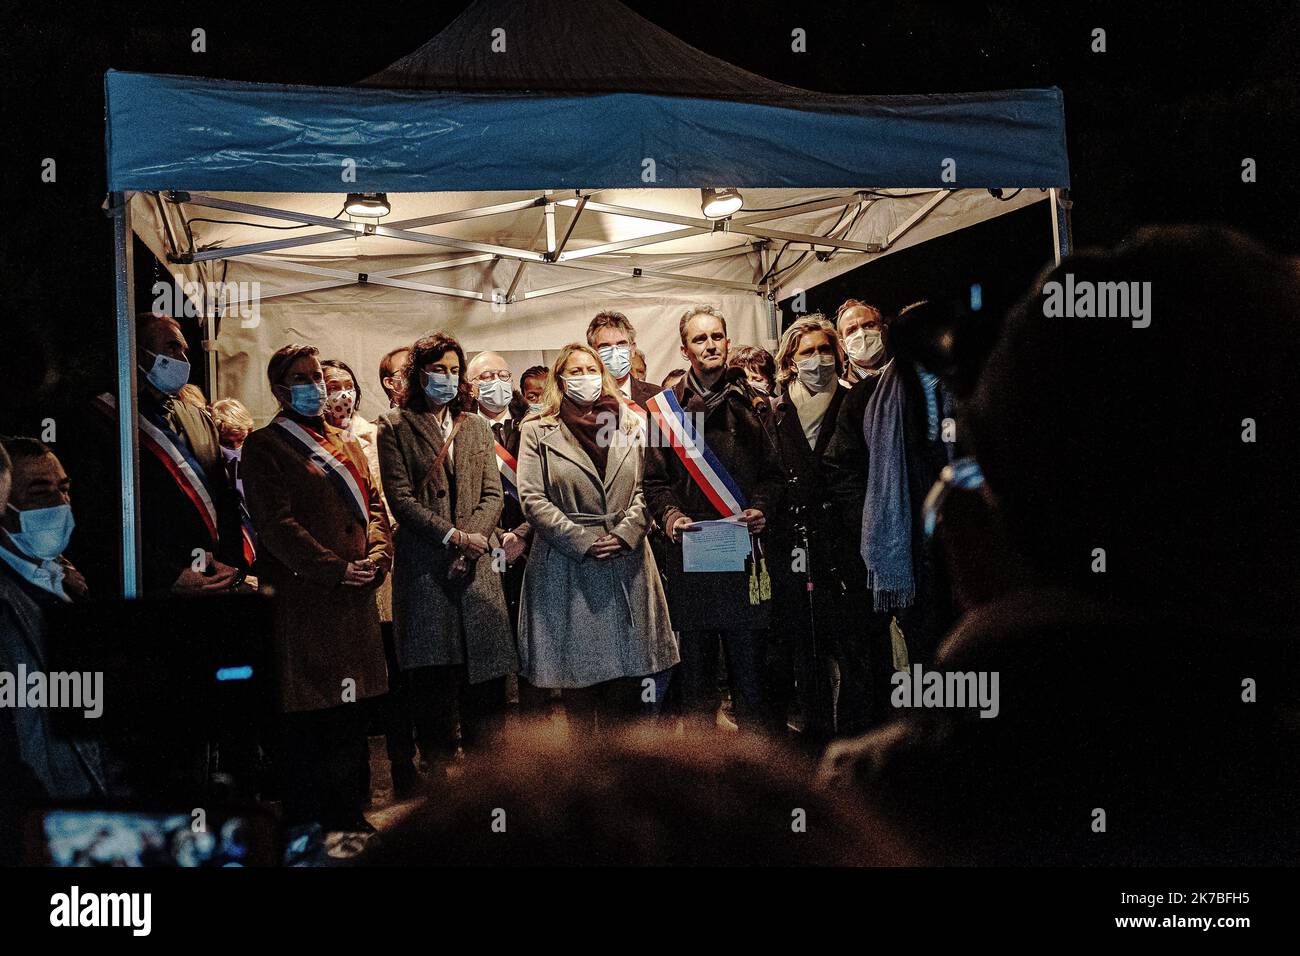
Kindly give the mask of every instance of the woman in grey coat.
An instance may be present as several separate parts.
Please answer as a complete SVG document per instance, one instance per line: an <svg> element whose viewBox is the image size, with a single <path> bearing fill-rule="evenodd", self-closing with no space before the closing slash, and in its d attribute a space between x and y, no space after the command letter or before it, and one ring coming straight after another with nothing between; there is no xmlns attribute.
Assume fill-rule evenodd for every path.
<svg viewBox="0 0 1300 956"><path fill-rule="evenodd" d="M561 688L571 724L579 733L644 712L655 712L663 683L652 678L679 662L679 653L658 571L646 539L648 518L641 488L645 441L640 417L626 405L595 351L585 345L573 344L562 349L546 387L542 411L523 422L517 472L522 508L535 533L524 580L519 625L522 674L536 687Z"/></svg>
<svg viewBox="0 0 1300 956"><path fill-rule="evenodd" d="M466 364L460 344L440 331L426 336L413 344L404 406L379 418L377 435L383 489L397 523L393 577L393 611L396 654L407 683L407 697L421 753L427 761L451 758L456 751L455 728L459 710L462 746L468 751L484 745L498 731L506 708L506 675L517 672L518 660L499 572L494 568L495 533L503 503L492 432L480 416L464 412L469 390L460 375Z"/></svg>

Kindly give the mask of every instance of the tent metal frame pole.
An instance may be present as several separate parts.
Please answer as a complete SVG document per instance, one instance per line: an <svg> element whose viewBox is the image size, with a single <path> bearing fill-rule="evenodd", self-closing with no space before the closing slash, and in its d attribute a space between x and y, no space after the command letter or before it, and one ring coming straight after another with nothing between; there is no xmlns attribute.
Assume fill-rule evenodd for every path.
<svg viewBox="0 0 1300 956"><path fill-rule="evenodd" d="M559 241L552 254L557 258L562 254L574 230L577 223L588 203L588 196L582 196L576 201L573 214L569 221L563 236Z"/></svg>
<svg viewBox="0 0 1300 956"><path fill-rule="evenodd" d="M649 244L647 240L657 242L719 232L753 236L762 239L774 239L809 243L814 246L835 249L850 249L868 253L881 251L878 243L866 243L843 239L831 239L813 234L773 229L748 224L749 220L713 220L602 203L588 202L586 208L602 214L681 225L688 228L616 243L612 243L563 254L558 258L562 262L640 244ZM846 200L837 201L837 205L847 205L859 201L858 193ZM796 213L787 209L780 218L787 218Z"/></svg>
<svg viewBox="0 0 1300 956"><path fill-rule="evenodd" d="M377 235L431 245L488 253L531 261L544 261L544 254L521 249L426 233L419 233L396 227L370 223L360 224L342 220L245 203L223 200L205 196L196 197L190 196L188 203L234 212L312 225L327 226L357 235ZM231 250L207 250L218 253L205 258L228 258ZM535 200L522 202L522 208L538 205Z"/></svg>
<svg viewBox="0 0 1300 956"><path fill-rule="evenodd" d="M904 235L926 218L929 214L949 197L956 190L940 190L928 200L905 221L888 234L884 242L877 250L881 252L886 251L890 248Z"/></svg>
<svg viewBox="0 0 1300 956"><path fill-rule="evenodd" d="M368 273L368 277L389 278L440 270L498 259L492 254L477 254L458 258L389 269ZM258 292L256 300L260 301L298 294L351 286L359 283L360 273L347 273L348 278L331 279L319 282L307 282L269 292ZM295 271L293 261L287 264L275 258L247 255L249 260L263 263L273 268L283 268L289 271ZM227 301L227 307L231 310L253 300L251 296Z"/></svg>
<svg viewBox="0 0 1300 956"><path fill-rule="evenodd" d="M603 277L594 279L582 280L541 289L530 290L521 294L517 297L519 301L548 296L584 288L606 285L611 281ZM511 299L512 303L517 300Z"/></svg>
<svg viewBox="0 0 1300 956"><path fill-rule="evenodd" d="M1058 266L1063 258L1071 253L1071 242L1069 212L1072 204L1059 188L1053 187L1049 189L1054 264Z"/></svg>
<svg viewBox="0 0 1300 956"><path fill-rule="evenodd" d="M752 254L758 246L747 244L742 248L734 248L693 255L661 263L664 268L647 270L636 265L552 263L540 263L553 268L600 272L623 277L643 276L669 278L700 284L722 285L728 281L685 275L669 271L705 262ZM241 259L286 271L328 277L324 281L302 283L268 293L260 292L256 301L355 285L361 281L361 273L312 265L255 254L244 254ZM492 260L499 257L487 254L468 256L377 271L366 274L367 282L465 298L488 298L480 293L414 283L399 284L381 280ZM572 288L581 288L610 283L610 279L580 280L567 286L552 287L516 296L511 292L506 295L506 302L533 298ZM251 301L251 296L225 302L227 310L232 311ZM749 290L742 282L739 287Z"/></svg>
<svg viewBox="0 0 1300 956"><path fill-rule="evenodd" d="M244 255L336 241L366 235L368 223L334 220L326 220L339 226L325 233L271 240L222 249L218 248L195 252L191 261L197 262L209 259L231 258ZM387 224L385 228L405 230L451 222L459 222L517 211L539 205L538 200L534 199L464 209L437 215L399 221ZM181 203L215 208L228 209L230 201L193 193ZM250 207L249 213L264 218L288 218L270 207ZM261 209L267 212L252 212L251 209Z"/></svg>
<svg viewBox="0 0 1300 956"><path fill-rule="evenodd" d="M758 292L760 287L755 284L707 277L691 276L663 270L649 269L633 266L609 266L586 262L579 263L569 262L562 262L555 265L560 268L600 272L612 275L636 278L642 277L671 279L677 281L752 292Z"/></svg>
<svg viewBox="0 0 1300 956"><path fill-rule="evenodd" d="M128 193L117 192L112 195L111 205L114 222L116 333L116 393L121 501L121 574L120 579L122 596L130 600L140 596L142 562L138 505L140 500L138 435L136 426L138 413L133 237Z"/></svg>
<svg viewBox="0 0 1300 956"><path fill-rule="evenodd" d="M449 287L436 286L388 277L375 273L367 273L364 281L369 284L392 287L486 301L491 301L491 296L483 293ZM361 283L361 274L352 271L295 263L272 261L271 265L289 271L335 278L341 280L340 285L353 285Z"/></svg>

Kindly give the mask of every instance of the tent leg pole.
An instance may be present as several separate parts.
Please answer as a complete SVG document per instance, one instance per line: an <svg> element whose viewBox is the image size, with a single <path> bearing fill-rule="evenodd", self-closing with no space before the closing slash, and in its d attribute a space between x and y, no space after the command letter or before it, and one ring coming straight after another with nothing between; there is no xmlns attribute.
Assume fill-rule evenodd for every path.
<svg viewBox="0 0 1300 956"><path fill-rule="evenodd" d="M130 218L129 197L124 193L114 193L112 202L114 213L116 328L116 391L121 499L121 595L127 599L139 597L141 556L138 506L139 496L139 466L137 435L138 398L137 394L133 241Z"/></svg>
<svg viewBox="0 0 1300 956"><path fill-rule="evenodd" d="M217 387L218 364L217 349L217 320L215 316L208 316L206 320L204 348L205 349L206 367L207 393L209 404L218 400Z"/></svg>
<svg viewBox="0 0 1300 956"><path fill-rule="evenodd" d="M1049 190L1053 248L1054 264L1059 265L1063 257L1070 254L1070 236L1068 211L1069 205L1068 200L1063 201L1057 188L1053 187Z"/></svg>

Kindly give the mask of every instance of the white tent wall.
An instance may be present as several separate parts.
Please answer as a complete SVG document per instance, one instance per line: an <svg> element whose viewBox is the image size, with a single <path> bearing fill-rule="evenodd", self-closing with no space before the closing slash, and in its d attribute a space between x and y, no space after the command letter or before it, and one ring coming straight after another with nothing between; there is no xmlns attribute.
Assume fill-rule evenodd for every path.
<svg viewBox="0 0 1300 956"><path fill-rule="evenodd" d="M167 266L179 283L223 282L258 296L242 316L227 310L216 341L213 397L239 397L262 425L276 412L264 378L265 361L276 348L291 341L307 341L354 366L364 394L363 415L372 416L385 408L376 372L380 355L431 330L444 329L459 338L468 355L487 349L504 352L516 374L582 337L588 320L602 308L623 311L636 327L652 381L681 364L676 323L682 311L695 304L711 304L727 315L733 343L772 345L767 300L758 283L765 269L758 248L767 232L796 233L884 246L879 252L837 248L826 261L810 254L771 285L777 299L813 287L864 263L1049 198L1043 190L1027 189L1000 201L985 190L881 190L854 196L854 190L751 189L733 223L755 229L759 235L706 229L661 243L654 236L691 230L687 224L583 210L562 250L569 255L613 243L632 244L602 254L553 263L510 259L511 251L535 255L562 244L575 213L573 192L549 194L554 217L548 225L544 205L528 205L503 213L412 227L411 231L445 237L449 244L437 245L384 235L349 236L186 264ZM334 235L327 225L271 230L294 222L269 214L276 210L335 219L344 195L225 193L174 204L152 194L135 194L131 200L134 230L164 263L173 252L216 256L216 250ZM456 215L460 210L537 201L539 193L392 193L393 212L380 223ZM596 191L592 203L701 221L698 190L640 189ZM838 197L851 203L787 216L769 210ZM378 284L384 273L408 283L461 291L460 296ZM810 247L795 242L780 257L783 271ZM486 244L506 251L506 258L488 256L454 243ZM262 207L264 214L206 206L207 201ZM711 281L628 274L634 268ZM768 242L768 263L787 240L774 236ZM529 296L569 284L582 286L533 298ZM514 302L492 303L512 288ZM446 269L441 263L479 259Z"/></svg>
<svg viewBox="0 0 1300 956"><path fill-rule="evenodd" d="M409 292L402 296L370 295L371 289L356 286L274 300L261 306L259 321L251 327L239 327L237 319L227 319L218 343L218 383L213 397L237 397L247 405L260 426L277 411L265 378L266 361L275 349L293 340L318 346L322 356L345 360L358 375L364 399L361 413L370 419L387 407L378 380L379 359L394 346L411 344L422 333L441 328L460 340L468 358L483 350L503 351L517 378L530 365L549 362L559 348L573 341L583 341L588 321L603 308L615 307L627 314L636 328L638 344L648 356L650 378L656 380L673 367L686 364L679 354L678 322L683 302L669 298L624 299L601 296L515 303L496 313L487 304L467 303ZM756 342L767 337L765 300L751 294L708 298L728 316L730 335L735 342Z"/></svg>

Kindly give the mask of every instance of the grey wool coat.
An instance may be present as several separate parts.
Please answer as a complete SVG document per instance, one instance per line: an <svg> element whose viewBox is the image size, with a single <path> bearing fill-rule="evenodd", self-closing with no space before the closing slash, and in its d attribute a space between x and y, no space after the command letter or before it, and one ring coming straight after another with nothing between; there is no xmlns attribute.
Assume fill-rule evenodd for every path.
<svg viewBox="0 0 1300 956"><path fill-rule="evenodd" d="M534 533L524 578L519 627L522 674L537 687L578 688L621 677L652 675L680 661L660 576L646 538L649 519L641 487L645 448L637 417L621 409L618 432L611 442L603 482L586 452L556 415L523 422L517 468L521 504ZM594 559L585 554L592 544L607 532L623 540L628 550L610 559Z"/></svg>
<svg viewBox="0 0 1300 956"><path fill-rule="evenodd" d="M448 569L459 550L441 542L453 526L464 532L485 534L494 548L500 544L494 534L504 501L494 453L493 434L482 417L468 413L453 440L454 488L441 465L417 494L443 444L442 428L432 412L396 409L379 418L377 436L382 483L387 502L397 522L393 579L393 617L396 655L402 670L431 665L467 664L469 682L478 683L518 671L518 658L500 575L494 568L492 549L473 564L470 576L449 582Z"/></svg>

